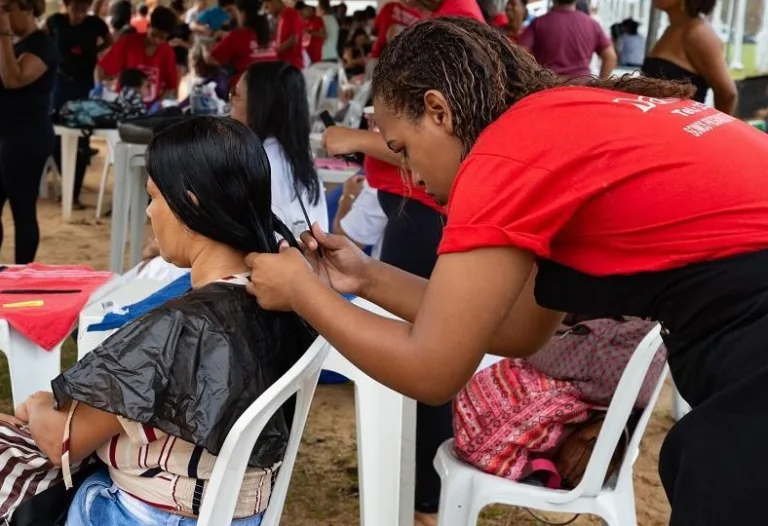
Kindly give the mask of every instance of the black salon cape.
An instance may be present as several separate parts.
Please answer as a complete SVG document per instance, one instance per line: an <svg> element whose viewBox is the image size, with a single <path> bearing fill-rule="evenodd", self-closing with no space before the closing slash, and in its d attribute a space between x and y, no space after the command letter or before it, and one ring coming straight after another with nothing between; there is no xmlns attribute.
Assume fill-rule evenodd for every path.
<svg viewBox="0 0 768 526"><path fill-rule="evenodd" d="M214 455L218 454L230 429L251 403L286 372L310 346L316 335L296 314L263 311L242 286L217 281L172 300L125 326L52 382L53 393L59 407L73 399L94 407L161 430L168 434L204 448ZM288 439L294 404L286 405L267 423L248 462L251 467L270 467L282 460Z"/></svg>

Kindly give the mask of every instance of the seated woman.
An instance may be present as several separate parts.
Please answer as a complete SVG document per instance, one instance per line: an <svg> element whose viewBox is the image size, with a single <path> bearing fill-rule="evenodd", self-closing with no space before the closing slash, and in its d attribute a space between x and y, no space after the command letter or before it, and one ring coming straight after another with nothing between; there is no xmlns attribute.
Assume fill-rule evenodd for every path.
<svg viewBox="0 0 768 526"><path fill-rule="evenodd" d="M17 409L16 417L27 424L40 449L55 463L61 463L66 478L69 464L81 461L95 452L108 469L89 477L78 489L66 522L71 526L143 524L149 526L170 524L175 515L185 517L174 524L194 525L215 460L230 428L255 399L286 372L310 346L315 334L297 315L263 311L245 290L247 268L243 260L248 251L277 252L277 235L295 244L295 238L271 210L269 162L258 138L242 124L229 119L197 117L173 126L155 136L148 146L147 165L151 203L147 209L163 258L178 266L191 268L192 290L127 325L52 382L53 393L36 393ZM253 450L240 493L233 525L258 526L268 503L273 473L281 461L288 441L293 408L285 407L273 417Z"/></svg>
<svg viewBox="0 0 768 526"><path fill-rule="evenodd" d="M314 166L309 139L310 131L310 118L304 78L301 72L292 65L282 62L252 63L231 93L231 116L251 128L263 143L269 162L271 173L271 195L273 212L297 236L308 229L298 198L299 194L312 223L317 222L324 231L328 231L329 221L324 187ZM144 259L149 260L159 255L157 243L153 241L144 250Z"/></svg>
<svg viewBox="0 0 768 526"><path fill-rule="evenodd" d="M272 188L272 210L297 235L308 229L299 201L299 194L312 222L318 222L324 231L328 231L329 222L324 188L315 168L309 140L310 130L310 118L304 78L300 70L286 62L264 62L250 65L231 94L231 115L254 131L263 143L271 166Z"/></svg>

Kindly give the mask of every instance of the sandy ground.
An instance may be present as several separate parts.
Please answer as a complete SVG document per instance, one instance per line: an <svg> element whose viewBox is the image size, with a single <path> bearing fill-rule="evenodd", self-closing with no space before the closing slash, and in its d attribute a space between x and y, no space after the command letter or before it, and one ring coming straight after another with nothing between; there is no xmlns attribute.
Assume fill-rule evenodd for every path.
<svg viewBox="0 0 768 526"><path fill-rule="evenodd" d="M293 476L291 490L281 524L300 526L351 526L357 524L358 498L353 389L350 385L338 386L321 386L318 390ZM109 256L109 218L95 219L95 206L103 156L99 155L94 159L86 180L81 200L90 207L84 211L74 211L73 222L62 223L59 203L52 200L40 200L38 209L42 238L37 260L46 263L87 263L98 269L107 269ZM657 462L661 443L672 422L670 393L665 390L646 432L634 472L638 524L642 526L657 526L668 523L669 508L657 474ZM530 526L544 524L520 508L494 507L485 512L481 523L487 526L518 525ZM0 253L0 261L13 261L13 237L10 211L7 206L2 216L6 234ZM581 517L572 524L581 525L601 524L594 517ZM569 517L546 515L553 522L561 522ZM108 186L107 203L111 200Z"/></svg>

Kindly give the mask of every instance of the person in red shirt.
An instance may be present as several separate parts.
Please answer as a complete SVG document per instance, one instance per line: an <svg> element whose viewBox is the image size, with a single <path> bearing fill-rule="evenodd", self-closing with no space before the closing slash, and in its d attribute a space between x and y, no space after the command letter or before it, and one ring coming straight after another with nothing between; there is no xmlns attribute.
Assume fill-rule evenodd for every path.
<svg viewBox="0 0 768 526"><path fill-rule="evenodd" d="M206 62L214 66L223 66L231 68L232 72L230 79L231 88L236 86L239 79L251 63L278 60L276 49L271 41L269 23L266 17L260 13L259 5L251 0L236 0L238 27L225 35L205 57Z"/></svg>
<svg viewBox="0 0 768 526"><path fill-rule="evenodd" d="M408 27L422 18L424 16L418 10L407 7L402 1L397 0L388 3L383 6L374 20L373 27L373 32L376 36L371 53L371 58L377 58L390 38L390 27L397 26Z"/></svg>
<svg viewBox="0 0 768 526"><path fill-rule="evenodd" d="M144 34L148 32L148 25L149 7L145 4L140 4L137 10L136 16L132 17L130 21L131 26L139 33Z"/></svg>
<svg viewBox="0 0 768 526"><path fill-rule="evenodd" d="M506 7L506 13L508 22L505 28L508 36L513 42L518 43L524 30L524 24L527 14L526 0L508 0Z"/></svg>
<svg viewBox="0 0 768 526"><path fill-rule="evenodd" d="M284 5L282 0L267 0L265 5L272 16L277 18L276 45L279 60L287 62L292 64L301 70L304 69L304 63L302 41L304 29L304 25L299 12L295 9Z"/></svg>
<svg viewBox="0 0 768 526"><path fill-rule="evenodd" d="M378 124L387 145L405 159L412 181L449 207L435 270L428 281L367 258L350 240L314 229L302 236L306 252L286 248L278 254L250 254L251 291L264 309L295 311L361 370L383 384L413 398L435 404L449 399L469 381L486 352L515 357L531 355L549 340L565 312L606 316L631 315L660 321L675 385L694 409L670 429L658 457L661 480L671 503L671 526L764 523L763 486L754 482L768 462L766 411L768 400L768 245L768 139L763 132L691 99L693 86L647 78L572 79L556 76L494 28L466 19L438 19L415 24L385 48L373 78L373 93ZM381 318L340 298L340 291L360 295L406 321Z"/></svg>
<svg viewBox="0 0 768 526"><path fill-rule="evenodd" d="M406 5L420 11L429 17L457 17L470 18L481 22L486 21L476 0L403 0Z"/></svg>
<svg viewBox="0 0 768 526"><path fill-rule="evenodd" d="M169 9L161 6L152 11L148 32L144 34L139 33L127 34L117 40L114 44L100 60L96 68L96 78L100 81L107 77L116 79L124 69L139 69L147 75L150 88L145 100L148 106L164 97L175 98L178 85L178 76L173 49L167 42L168 38L176 23L177 16Z"/></svg>
<svg viewBox="0 0 768 526"><path fill-rule="evenodd" d="M304 24L304 36L305 48L309 56L312 63L314 63L322 61L322 50L326 35L324 22L322 18L316 14L315 7L304 4L300 2L295 5L302 17Z"/></svg>

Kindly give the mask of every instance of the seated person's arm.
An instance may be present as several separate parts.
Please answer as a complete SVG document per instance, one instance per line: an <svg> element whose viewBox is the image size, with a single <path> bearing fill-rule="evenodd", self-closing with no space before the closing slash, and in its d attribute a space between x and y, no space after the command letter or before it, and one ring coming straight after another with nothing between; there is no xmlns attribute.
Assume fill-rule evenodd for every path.
<svg viewBox="0 0 768 526"><path fill-rule="evenodd" d="M341 221L350 211L356 199L362 191L364 176L352 176L344 182L342 193L340 197L337 212L333 221L332 230L333 234L343 235L350 238L356 244L362 248L365 247L345 233L341 225Z"/></svg>
<svg viewBox="0 0 768 526"><path fill-rule="evenodd" d="M58 410L54 408L54 398L51 392L37 392L17 408L16 415L20 420L28 422L30 432L38 446L54 465L60 466L61 462L63 441L70 405L68 404ZM96 409L80 402L76 408L72 418L70 430L70 463L80 462L106 443L114 436L121 433L122 427L115 415Z"/></svg>

